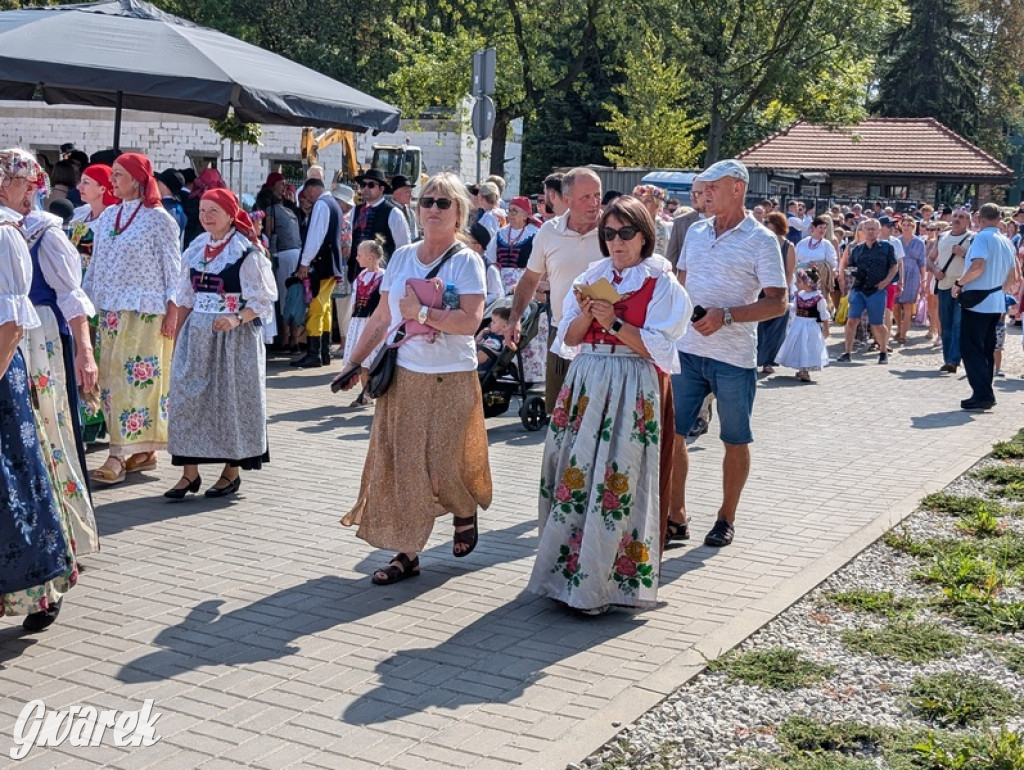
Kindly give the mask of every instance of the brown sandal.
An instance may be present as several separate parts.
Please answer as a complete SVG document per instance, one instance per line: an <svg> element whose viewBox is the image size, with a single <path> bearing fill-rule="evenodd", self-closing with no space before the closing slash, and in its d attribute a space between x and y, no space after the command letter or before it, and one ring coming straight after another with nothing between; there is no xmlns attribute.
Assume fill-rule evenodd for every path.
<svg viewBox="0 0 1024 770"><path fill-rule="evenodd" d="M418 556L411 560L403 553L398 553L391 561L387 567L374 572L371 579L374 584L381 585L388 585L420 575Z"/></svg>
<svg viewBox="0 0 1024 770"><path fill-rule="evenodd" d="M461 532L455 531L453 537L453 555L458 558L464 557L470 554L475 548L478 541L477 514L475 512L472 517L463 517L453 516L453 523L455 528L470 526L473 528ZM470 546L461 552L456 551L456 546Z"/></svg>

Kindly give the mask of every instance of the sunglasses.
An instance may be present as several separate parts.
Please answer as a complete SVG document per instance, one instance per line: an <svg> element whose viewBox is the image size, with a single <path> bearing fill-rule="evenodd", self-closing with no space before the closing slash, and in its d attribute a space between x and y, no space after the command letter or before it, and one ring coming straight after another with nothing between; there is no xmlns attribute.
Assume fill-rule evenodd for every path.
<svg viewBox="0 0 1024 770"><path fill-rule="evenodd" d="M360 188L367 188L372 189L378 186L378 183L371 181L362 181L358 184Z"/></svg>
<svg viewBox="0 0 1024 770"><path fill-rule="evenodd" d="M607 242L612 242L617 236L624 241L629 241L635 238L639 232L638 228L634 226L625 226L618 229L609 227L605 227L600 230L600 235L603 240Z"/></svg>
<svg viewBox="0 0 1024 770"><path fill-rule="evenodd" d="M441 211L450 209L453 203L452 199L429 197L424 197L419 200L420 206L424 209L428 209L435 206Z"/></svg>

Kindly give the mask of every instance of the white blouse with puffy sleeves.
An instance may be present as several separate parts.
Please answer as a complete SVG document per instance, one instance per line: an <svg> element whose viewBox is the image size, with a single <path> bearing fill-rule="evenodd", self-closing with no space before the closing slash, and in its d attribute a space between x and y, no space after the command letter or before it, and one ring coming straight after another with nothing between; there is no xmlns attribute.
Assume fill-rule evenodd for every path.
<svg viewBox="0 0 1024 770"><path fill-rule="evenodd" d="M11 209L0 206L0 325L12 322L25 329L37 328L41 321L28 297L32 279L32 266L31 257L24 238L18 227L22 217Z"/></svg>

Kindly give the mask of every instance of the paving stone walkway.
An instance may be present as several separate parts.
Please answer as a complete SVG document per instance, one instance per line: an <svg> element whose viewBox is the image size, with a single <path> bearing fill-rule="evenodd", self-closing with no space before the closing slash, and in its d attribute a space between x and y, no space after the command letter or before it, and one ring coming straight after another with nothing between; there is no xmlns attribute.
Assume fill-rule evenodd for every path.
<svg viewBox="0 0 1024 770"><path fill-rule="evenodd" d="M96 495L104 551L85 560L86 570L54 627L39 636L24 636L15 620L0 621L0 754L6 761L18 715L32 698L51 708L137 709L152 697L161 741L150 747L116 748L109 737L99 746L34 748L16 767L286 767L444 769L561 768L584 757L698 671L704 660L741 641L913 510L921 495L942 487L1020 426L1024 365L1019 327L1007 334L1006 378L997 382L997 409L985 414L961 412L957 404L969 394L964 376L939 376L939 358L917 329L909 346L881 367L871 355L815 374L816 383L802 386L785 374L760 380L755 411L754 461L732 547L717 551L699 544L719 503L721 449L713 431L693 447L689 496L696 539L667 551L659 608L641 613L615 612L597 619L576 618L549 601L523 594L536 546L536 491L543 435L526 432L513 414L488 421L496 502L481 519L481 543L469 558L453 559L447 521L441 520L422 559L423 576L385 589L371 585L368 575L388 559L336 523L355 499L372 412L345 408L352 395L331 396L325 369L298 372L276 358L269 365L271 466L244 477L240 496L224 501L167 502L160 496L178 477L165 458L158 470ZM103 462L103 450L90 454L92 468Z"/></svg>

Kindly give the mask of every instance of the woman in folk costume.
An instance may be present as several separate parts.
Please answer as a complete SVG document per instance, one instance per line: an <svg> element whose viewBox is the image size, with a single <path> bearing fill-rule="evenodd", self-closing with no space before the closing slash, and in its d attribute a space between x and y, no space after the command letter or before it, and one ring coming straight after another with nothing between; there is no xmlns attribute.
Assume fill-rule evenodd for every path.
<svg viewBox="0 0 1024 770"><path fill-rule="evenodd" d="M100 216L107 208L120 202L112 193L111 166L102 164L91 164L83 170L77 188L84 204L77 208L71 221L70 241L76 248L80 256L83 275L91 260L94 235L93 228ZM100 402L98 389L81 389L80 415L85 443L90 444L105 436L105 421ZM101 347L98 332L99 318L94 314L89 319L90 339L93 344L94 359L98 362L101 355Z"/></svg>
<svg viewBox="0 0 1024 770"><path fill-rule="evenodd" d="M56 492L71 514L74 553L79 556L99 551L99 541L94 512L85 477L86 461L79 414L78 388L89 392L96 386L97 372L90 336L88 317L94 314L93 306L81 287L80 255L63 232L61 220L55 216L32 208L35 191L32 187L19 196L12 197L10 188L0 188L0 204L22 217L19 227L29 246L32 268L29 296L40 320L40 326L26 330L21 347L45 436L55 464ZM23 169L39 178L44 178L43 172L31 155L23 150L0 150L0 167L5 175Z"/></svg>
<svg viewBox="0 0 1024 770"><path fill-rule="evenodd" d="M62 596L78 579L68 520L54 493L50 472L51 456L33 413L29 380L23 356L18 347L25 330L38 327L40 320L28 296L32 280L32 262L26 243L18 228L22 215L4 205L0 205L0 501L0 541L4 547L0 560L0 615L26 615L23 627L32 633L52 625L60 609ZM36 163L20 155L6 155L0 170L0 187L6 201L22 200L47 184Z"/></svg>
<svg viewBox="0 0 1024 770"><path fill-rule="evenodd" d="M178 225L162 206L149 159L142 155L131 153L120 155L112 166L111 181L115 194L122 202L106 209L94 225L93 255L83 283L100 316L100 336L103 349L99 366L99 384L110 442L109 458L90 476L94 482L110 485L122 482L127 473L156 468L157 452L166 448L169 371L177 320L176 293L181 271Z"/></svg>
<svg viewBox="0 0 1024 770"><path fill-rule="evenodd" d="M224 463L219 480L204 493L207 498L234 494L240 487L240 470L257 470L269 459L266 430L265 354L261 317L272 317L277 290L271 263L254 240L256 236L250 217L242 210L234 194L225 188L205 191L200 201L199 218L205 232L194 239L183 254L183 270L177 295L179 304L179 334L171 367L171 402L173 406L168 443L173 465L184 467L179 483L164 496L176 500L198 491L201 482L199 464Z"/></svg>
<svg viewBox="0 0 1024 770"><path fill-rule="evenodd" d="M657 598L662 548L666 532L674 418L669 373L679 366L675 344L685 331L692 307L687 293L677 281L671 263L655 253L655 224L646 206L633 196L620 196L605 209L598 228L600 250L607 257L592 264L565 300L564 313L553 348L564 357L574 356L551 417L542 464L540 492L540 537L537 556L527 590L559 601L584 614L599 615L612 606L649 607ZM591 284L611 284L621 298L614 302L589 296Z"/></svg>

